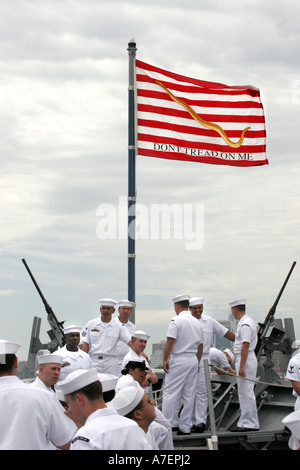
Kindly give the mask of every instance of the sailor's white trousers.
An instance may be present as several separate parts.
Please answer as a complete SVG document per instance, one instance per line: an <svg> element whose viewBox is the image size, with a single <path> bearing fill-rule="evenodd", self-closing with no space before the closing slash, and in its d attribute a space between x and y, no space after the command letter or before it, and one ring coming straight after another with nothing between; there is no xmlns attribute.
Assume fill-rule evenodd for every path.
<svg viewBox="0 0 300 470"><path fill-rule="evenodd" d="M257 409L256 400L254 392L254 383L252 380L256 380L257 366L257 359L254 352L249 352L246 362L245 369L245 376L251 380L241 379L237 378L238 394L241 414L237 424L238 427L245 428L259 429L259 425ZM239 371L241 357L238 353L236 356L236 369L237 375Z"/></svg>
<svg viewBox="0 0 300 470"><path fill-rule="evenodd" d="M186 433L190 432L191 422L191 418L193 410L195 395L198 367L198 360L195 354L188 354L186 355L172 355L169 365L169 371L166 375L164 380L162 412L166 419L170 422L173 427L178 425L180 431ZM183 404L183 408L178 419L178 411Z"/></svg>

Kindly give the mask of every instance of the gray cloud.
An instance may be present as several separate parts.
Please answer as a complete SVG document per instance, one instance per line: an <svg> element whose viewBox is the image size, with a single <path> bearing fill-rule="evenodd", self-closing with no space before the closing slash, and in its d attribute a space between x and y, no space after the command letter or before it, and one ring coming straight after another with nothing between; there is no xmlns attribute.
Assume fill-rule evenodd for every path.
<svg viewBox="0 0 300 470"><path fill-rule="evenodd" d="M164 338L166 326L172 314L171 296L183 291L206 297L206 310L220 319L226 317L228 301L242 293L249 299L249 307L256 321L262 321L275 297L293 260L299 256L299 179L298 136L300 93L298 53L299 49L299 4L292 0L286 1L204 2L165 0L154 6L146 1L117 2L43 0L39 2L15 0L1 3L0 106L1 171L0 175L1 247L0 301L3 337L24 343L20 356L26 357L33 315L43 316L43 329L48 329L42 305L20 260L26 258L50 303L61 319L83 324L98 313L97 299L104 295L119 298L127 297L127 241L123 239L100 240L96 232L99 219L97 208L102 204L110 204L118 210L119 196L127 196L127 42L132 35L137 39L138 59L181 74L233 85L250 84L260 88L266 116L269 166L245 169L137 157L137 186L138 202L148 208L153 204L204 204L204 247L197 251L185 250L186 240L137 240L136 277L137 323L150 331L154 340ZM294 310L298 300L299 270L297 266L277 312L294 317L299 336L300 326Z"/></svg>

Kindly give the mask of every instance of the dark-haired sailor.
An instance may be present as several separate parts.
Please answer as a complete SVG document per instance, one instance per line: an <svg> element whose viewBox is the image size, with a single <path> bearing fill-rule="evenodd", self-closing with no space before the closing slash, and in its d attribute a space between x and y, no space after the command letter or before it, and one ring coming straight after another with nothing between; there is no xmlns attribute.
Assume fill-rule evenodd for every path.
<svg viewBox="0 0 300 470"><path fill-rule="evenodd" d="M68 406L71 413L82 426L76 433L72 441L70 450L149 450L149 445L146 444L142 430L134 421L119 415L115 409L107 407L103 398L102 386L96 369L78 370L71 373L64 381L60 382L60 390L63 392L65 401Z"/></svg>

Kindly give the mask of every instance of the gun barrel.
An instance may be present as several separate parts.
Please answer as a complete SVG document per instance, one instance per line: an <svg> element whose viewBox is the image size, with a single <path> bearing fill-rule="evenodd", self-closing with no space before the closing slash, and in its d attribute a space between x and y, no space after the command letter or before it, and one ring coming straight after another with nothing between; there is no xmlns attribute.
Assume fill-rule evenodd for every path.
<svg viewBox="0 0 300 470"><path fill-rule="evenodd" d="M30 269L27 264L26 260L24 259L22 259L22 261L25 267L33 282L43 302L46 307L47 303L47 302L44 296L35 279Z"/></svg>
<svg viewBox="0 0 300 470"><path fill-rule="evenodd" d="M62 326L64 322L59 322L54 313L51 307L46 300L33 275L30 270L27 264L25 259L22 259L22 261L35 286L42 300L45 307L45 309L48 315L48 321L50 325L58 344L58 345L63 346L65 342L64 340L64 336L62 328Z"/></svg>
<svg viewBox="0 0 300 470"><path fill-rule="evenodd" d="M276 299L274 303L273 308L276 307L285 288L287 283L288 282L294 268L296 264L296 261L294 261L286 278Z"/></svg>

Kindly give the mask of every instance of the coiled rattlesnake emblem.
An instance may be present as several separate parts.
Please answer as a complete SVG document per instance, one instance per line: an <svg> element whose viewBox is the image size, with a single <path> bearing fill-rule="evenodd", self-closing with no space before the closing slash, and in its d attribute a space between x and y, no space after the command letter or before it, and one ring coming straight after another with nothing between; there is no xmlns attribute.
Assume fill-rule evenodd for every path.
<svg viewBox="0 0 300 470"><path fill-rule="evenodd" d="M185 108L188 113L192 116L194 120L203 126L209 129L214 130L220 135L227 145L233 148L237 148L241 146L243 142L246 131L250 129L250 127L246 127L243 131L238 142L232 142L228 137L222 127L217 124L206 121L199 116L189 105L182 100L173 95L160 81L156 80L154 81L167 92L171 99Z"/></svg>

